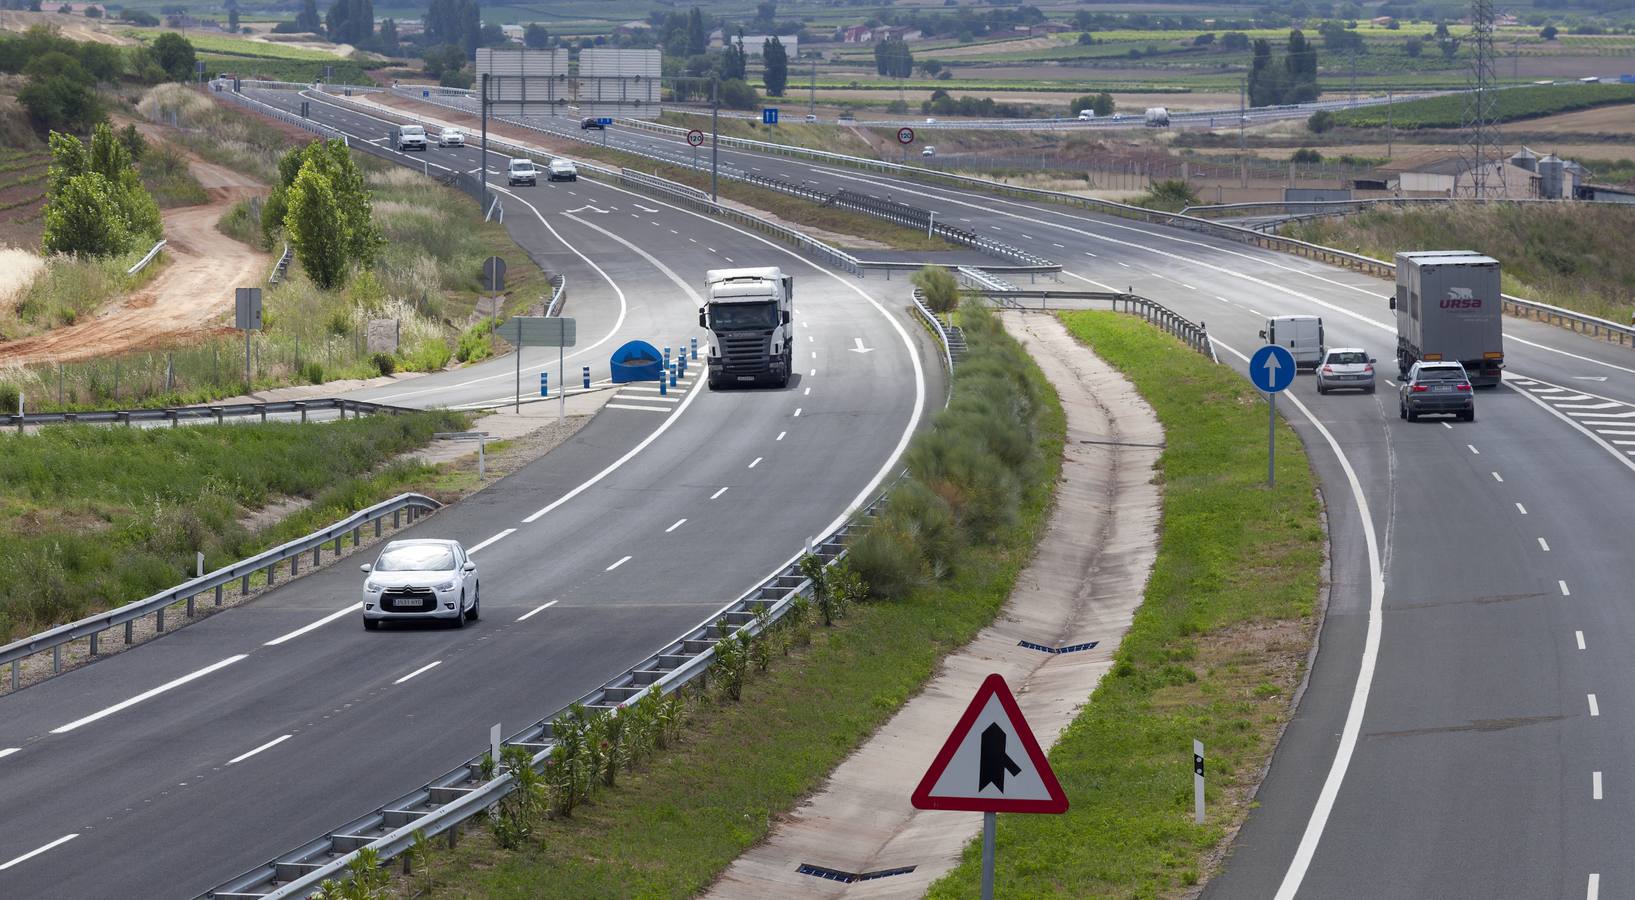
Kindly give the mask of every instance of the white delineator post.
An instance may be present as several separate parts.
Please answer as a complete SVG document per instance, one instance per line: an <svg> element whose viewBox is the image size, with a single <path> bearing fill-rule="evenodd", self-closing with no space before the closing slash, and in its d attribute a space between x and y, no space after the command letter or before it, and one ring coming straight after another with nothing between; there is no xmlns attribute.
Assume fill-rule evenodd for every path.
<svg viewBox="0 0 1635 900"><path fill-rule="evenodd" d="M1204 764L1204 747L1202 742L1194 739L1193 747L1195 824L1203 825L1205 821L1205 787Z"/></svg>

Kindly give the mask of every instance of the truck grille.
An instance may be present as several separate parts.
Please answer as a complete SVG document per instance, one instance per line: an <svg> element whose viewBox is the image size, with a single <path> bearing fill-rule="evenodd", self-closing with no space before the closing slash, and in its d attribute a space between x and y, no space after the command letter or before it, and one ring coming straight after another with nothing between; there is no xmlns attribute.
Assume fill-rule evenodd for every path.
<svg viewBox="0 0 1635 900"><path fill-rule="evenodd" d="M382 594L381 609L385 612L429 612L437 609L437 597L430 589L400 588L387 591Z"/></svg>
<svg viewBox="0 0 1635 900"><path fill-rule="evenodd" d="M721 341L722 364L725 371L729 373L757 373L766 371L768 367L768 354L770 334L740 334L722 336Z"/></svg>

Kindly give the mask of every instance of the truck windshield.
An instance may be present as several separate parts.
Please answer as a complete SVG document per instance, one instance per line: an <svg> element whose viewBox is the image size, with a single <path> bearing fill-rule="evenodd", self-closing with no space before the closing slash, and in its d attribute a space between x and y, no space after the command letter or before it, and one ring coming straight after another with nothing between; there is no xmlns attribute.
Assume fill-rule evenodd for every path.
<svg viewBox="0 0 1635 900"><path fill-rule="evenodd" d="M776 304L772 302L762 303L730 304L711 304L709 319L712 329L721 331L771 330L779 324L779 317Z"/></svg>

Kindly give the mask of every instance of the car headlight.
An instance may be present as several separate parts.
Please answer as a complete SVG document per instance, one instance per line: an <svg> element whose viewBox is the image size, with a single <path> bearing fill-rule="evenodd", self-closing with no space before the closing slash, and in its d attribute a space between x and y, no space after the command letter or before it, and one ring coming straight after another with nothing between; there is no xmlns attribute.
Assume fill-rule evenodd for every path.
<svg viewBox="0 0 1635 900"><path fill-rule="evenodd" d="M380 593L383 589L382 585L366 581L364 588L367 593Z"/></svg>
<svg viewBox="0 0 1635 900"><path fill-rule="evenodd" d="M454 589L456 585L455 581L452 580L435 586L435 590L440 593L450 591Z"/></svg>

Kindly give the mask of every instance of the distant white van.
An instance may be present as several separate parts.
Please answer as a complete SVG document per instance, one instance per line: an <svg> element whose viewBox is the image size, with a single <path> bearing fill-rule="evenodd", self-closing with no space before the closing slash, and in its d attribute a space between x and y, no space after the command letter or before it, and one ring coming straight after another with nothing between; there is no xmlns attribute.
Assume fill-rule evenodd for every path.
<svg viewBox="0 0 1635 900"><path fill-rule="evenodd" d="M1325 346L1323 323L1321 317L1304 315L1268 317L1266 328L1260 332L1260 336L1266 343L1279 345L1290 351L1295 360L1297 369L1302 368L1316 369L1324 356Z"/></svg>

